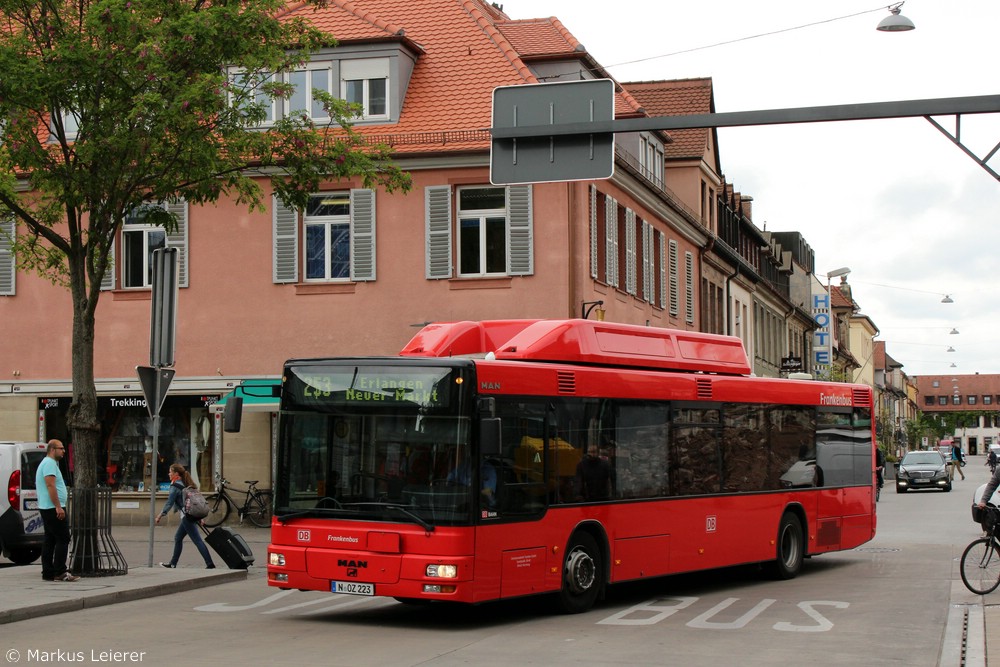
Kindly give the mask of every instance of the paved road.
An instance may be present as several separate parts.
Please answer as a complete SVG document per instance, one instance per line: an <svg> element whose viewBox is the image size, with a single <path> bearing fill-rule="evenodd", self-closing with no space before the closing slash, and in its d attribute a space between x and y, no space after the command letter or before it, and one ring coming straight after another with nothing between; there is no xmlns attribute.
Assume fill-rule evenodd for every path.
<svg viewBox="0 0 1000 667"><path fill-rule="evenodd" d="M967 592L960 582L957 562L966 543L979 534L969 512L973 489L987 478L986 469L974 458L966 469L970 479L956 482L953 493L925 492L898 495L888 486L879 507L879 535L860 549L810 559L797 579L781 583L762 578L750 567L617 586L592 612L573 616L553 615L541 597L473 607L414 607L387 600L267 589L262 568L254 568L246 581L32 621L4 625L0 644L18 650L21 657L44 650L81 651L89 662L93 651L116 650L142 654L143 665L224 664L423 665L496 664L557 665L817 665L901 664L946 667L962 664L963 633L972 637L964 658L969 666L983 664L982 599ZM146 563L145 532L130 529L118 533L127 557ZM157 553L169 553L170 530L157 534ZM242 529L256 544L266 540L266 532ZM188 548L183 564L197 566L197 554Z"/></svg>

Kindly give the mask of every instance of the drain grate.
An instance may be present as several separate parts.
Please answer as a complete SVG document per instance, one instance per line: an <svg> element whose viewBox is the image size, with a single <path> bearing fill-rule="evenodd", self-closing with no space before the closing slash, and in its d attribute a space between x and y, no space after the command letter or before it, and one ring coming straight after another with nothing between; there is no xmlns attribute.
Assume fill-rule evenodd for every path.
<svg viewBox="0 0 1000 667"><path fill-rule="evenodd" d="M891 553L900 551L900 548L882 547L860 547L853 550L859 552L876 553Z"/></svg>

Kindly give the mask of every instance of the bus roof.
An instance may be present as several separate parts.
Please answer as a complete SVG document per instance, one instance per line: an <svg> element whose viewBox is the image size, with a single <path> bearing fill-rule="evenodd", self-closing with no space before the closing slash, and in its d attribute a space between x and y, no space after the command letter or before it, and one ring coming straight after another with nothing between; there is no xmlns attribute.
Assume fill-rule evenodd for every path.
<svg viewBox="0 0 1000 667"><path fill-rule="evenodd" d="M577 319L563 320L512 320L466 321L428 324L400 352L400 356L426 356L441 357L492 353L497 360L547 361L594 365L742 375L749 375L751 371L742 341L736 337L688 331Z"/></svg>

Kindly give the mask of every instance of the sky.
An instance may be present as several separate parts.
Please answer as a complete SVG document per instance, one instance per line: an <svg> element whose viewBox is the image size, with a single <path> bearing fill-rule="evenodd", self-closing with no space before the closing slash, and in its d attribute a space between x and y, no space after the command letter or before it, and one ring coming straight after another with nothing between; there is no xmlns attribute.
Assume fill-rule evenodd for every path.
<svg viewBox="0 0 1000 667"><path fill-rule="evenodd" d="M1000 374L1000 359L995 342L1000 326L1000 183L923 117L899 119L727 128L718 130L721 171L738 192L753 197L753 221L764 230L801 232L813 250L818 277L847 266L854 300L877 327L888 351L908 375ZM917 26L912 32L882 33L874 28L890 11L870 0L842 0L831 2L717 0L702 3L689 0L502 0L503 10L512 20L555 16L619 82L712 77L716 112L727 112L1000 94L1000 68L993 26L1000 24L999 0L907 0L900 11ZM961 116L961 141L983 158L1000 143L999 113ZM938 122L954 134L955 116L940 116ZM1000 154L987 163L1000 173ZM948 294L955 303L940 302Z"/></svg>

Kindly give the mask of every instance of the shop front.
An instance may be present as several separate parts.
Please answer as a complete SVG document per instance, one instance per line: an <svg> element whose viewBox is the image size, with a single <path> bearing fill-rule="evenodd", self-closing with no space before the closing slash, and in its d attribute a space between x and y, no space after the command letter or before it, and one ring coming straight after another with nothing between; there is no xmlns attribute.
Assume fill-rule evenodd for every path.
<svg viewBox="0 0 1000 667"><path fill-rule="evenodd" d="M99 395L98 400L98 416L101 432L96 464L97 482L117 492L147 492L154 480L158 489L167 489L167 469L174 462L184 465L201 488L211 489L215 469L215 454L217 445L215 419L208 409L220 398L219 394L167 395L160 413L159 432L154 452L153 421L149 414L143 397L132 395ZM70 476L75 473L77 463L66 418L71 400L68 396L47 396L38 398L39 417L47 438L59 438L67 444Z"/></svg>

